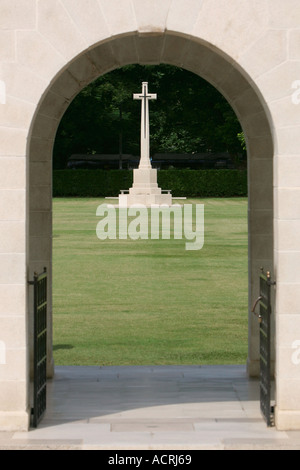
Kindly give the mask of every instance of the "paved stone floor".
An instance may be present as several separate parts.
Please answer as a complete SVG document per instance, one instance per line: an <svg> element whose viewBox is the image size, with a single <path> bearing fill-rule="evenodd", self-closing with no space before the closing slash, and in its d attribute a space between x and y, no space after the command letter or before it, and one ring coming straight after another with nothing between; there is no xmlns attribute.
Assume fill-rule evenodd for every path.
<svg viewBox="0 0 300 470"><path fill-rule="evenodd" d="M140 450L152 449L161 450L190 450L205 449L209 450L238 449L300 449L300 431L283 432L266 426L259 409L259 385L257 380L247 378L245 366L185 366L83 367L56 367L55 378L48 383L48 402L46 414L38 429L32 429L28 432L0 433L0 449L27 449Z"/></svg>

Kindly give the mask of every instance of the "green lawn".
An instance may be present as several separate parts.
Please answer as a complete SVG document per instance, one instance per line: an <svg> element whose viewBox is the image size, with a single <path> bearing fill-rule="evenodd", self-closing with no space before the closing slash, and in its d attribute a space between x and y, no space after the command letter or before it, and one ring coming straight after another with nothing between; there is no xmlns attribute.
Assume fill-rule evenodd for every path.
<svg viewBox="0 0 300 470"><path fill-rule="evenodd" d="M205 203L205 246L199 251L185 251L185 240L112 240L100 241L96 235L96 226L100 219L96 214L97 206L103 203L104 199L53 199L53 309L54 361L58 365L214 364L245 363L247 355L247 257L247 199L243 198L223 199L188 200L184 203Z"/></svg>

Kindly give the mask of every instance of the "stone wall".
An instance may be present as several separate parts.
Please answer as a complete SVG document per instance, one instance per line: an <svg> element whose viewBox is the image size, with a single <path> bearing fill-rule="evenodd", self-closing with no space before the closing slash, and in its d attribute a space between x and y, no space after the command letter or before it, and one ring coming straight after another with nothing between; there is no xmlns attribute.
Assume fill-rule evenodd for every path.
<svg viewBox="0 0 300 470"><path fill-rule="evenodd" d="M130 63L151 64L167 63L182 67L202 76L222 92L238 115L247 138L249 169L249 307L258 294L258 278L260 265L270 269L276 279L276 330L274 341L276 352L276 424L279 429L300 428L300 367L297 354L297 343L300 339L300 176L300 92L300 10L298 0L119 0L0 0L0 300L0 342L5 345L5 364L0 364L0 429L27 429L30 409L29 390L31 343L31 316L28 308L31 292L27 282L34 272L48 268L51 280L52 189L52 147L59 122L70 102L85 85L102 74ZM258 324L249 312L249 375L258 373ZM51 352L51 281L49 286L49 348ZM53 361L49 355L49 375L53 374Z"/></svg>

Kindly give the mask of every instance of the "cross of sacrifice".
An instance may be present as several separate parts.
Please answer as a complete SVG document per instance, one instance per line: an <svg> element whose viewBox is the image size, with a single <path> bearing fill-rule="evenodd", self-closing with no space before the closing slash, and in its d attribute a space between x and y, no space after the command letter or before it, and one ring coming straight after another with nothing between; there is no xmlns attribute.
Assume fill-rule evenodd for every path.
<svg viewBox="0 0 300 470"><path fill-rule="evenodd" d="M143 81L142 86L142 93L133 95L133 99L137 100L141 100L141 143L140 145L141 151L139 168L151 168L150 157L150 147L149 140L150 142L149 123L149 99L157 99L157 94L152 94L148 93L148 83Z"/></svg>

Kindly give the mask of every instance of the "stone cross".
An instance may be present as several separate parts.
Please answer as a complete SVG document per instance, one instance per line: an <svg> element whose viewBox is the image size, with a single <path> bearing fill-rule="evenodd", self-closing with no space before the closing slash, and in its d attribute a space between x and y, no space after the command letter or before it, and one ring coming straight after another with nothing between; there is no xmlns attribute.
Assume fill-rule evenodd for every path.
<svg viewBox="0 0 300 470"><path fill-rule="evenodd" d="M148 83L143 81L142 86L142 94L133 94L133 99L142 101L141 106L141 152L140 159L139 168L151 168L150 157L150 146L149 141L150 143L149 122L149 100L158 98L156 94L148 94Z"/></svg>

